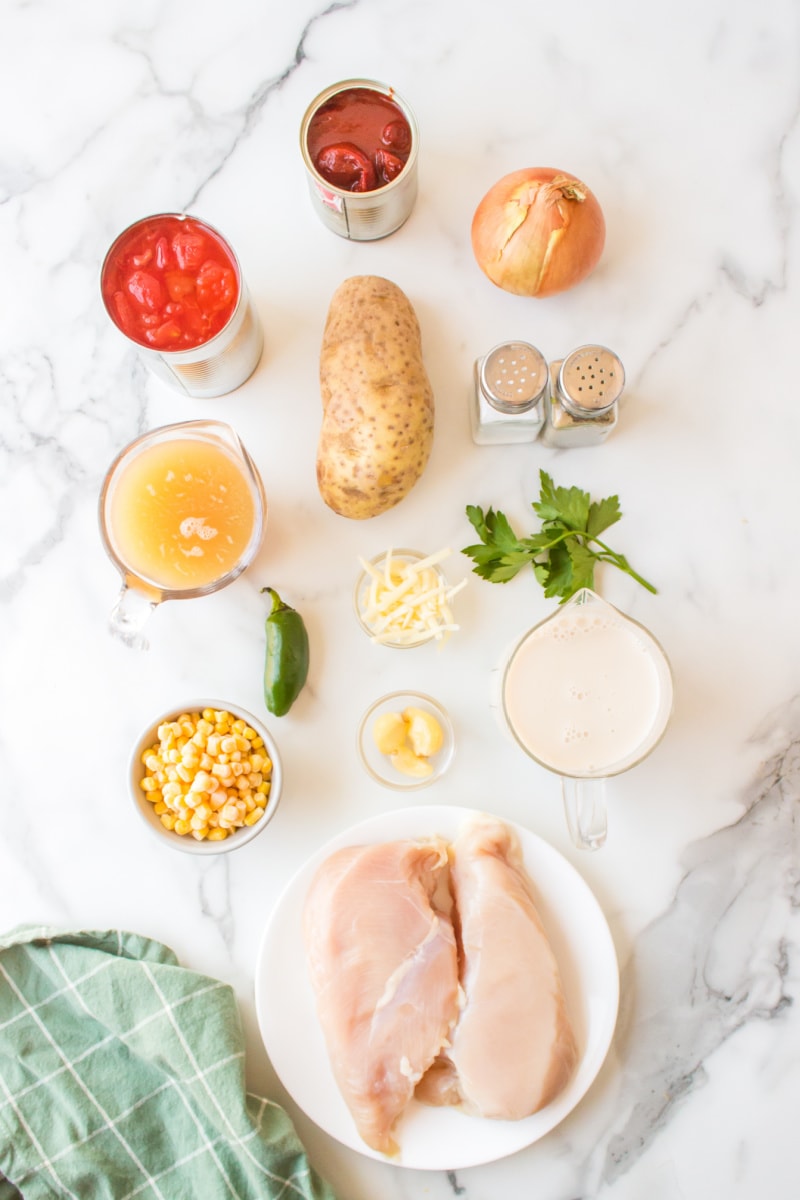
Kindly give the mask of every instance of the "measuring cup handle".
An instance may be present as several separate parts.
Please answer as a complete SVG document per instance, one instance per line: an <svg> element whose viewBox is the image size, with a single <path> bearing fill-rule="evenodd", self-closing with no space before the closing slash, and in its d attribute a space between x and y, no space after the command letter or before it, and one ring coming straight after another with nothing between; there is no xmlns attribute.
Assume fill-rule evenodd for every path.
<svg viewBox="0 0 800 1200"><path fill-rule="evenodd" d="M561 776L562 794L568 828L574 844L580 849L593 850L599 849L605 843L607 832L607 817L604 779L577 779Z"/></svg>
<svg viewBox="0 0 800 1200"><path fill-rule="evenodd" d="M141 633L143 627L159 601L124 583L109 619L109 625L111 632L131 648L143 650L148 649L148 643Z"/></svg>

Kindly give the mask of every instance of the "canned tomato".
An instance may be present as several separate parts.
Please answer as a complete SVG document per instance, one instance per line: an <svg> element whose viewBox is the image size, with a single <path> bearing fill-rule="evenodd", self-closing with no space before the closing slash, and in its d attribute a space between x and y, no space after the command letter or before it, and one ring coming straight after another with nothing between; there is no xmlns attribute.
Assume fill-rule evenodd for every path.
<svg viewBox="0 0 800 1200"><path fill-rule="evenodd" d="M405 222L414 207L417 189L418 126L411 110L390 86L371 80L351 79L330 86L317 96L308 108L301 123L300 142L313 206L325 225L340 236L354 240L376 240L391 234Z"/></svg>
<svg viewBox="0 0 800 1200"><path fill-rule="evenodd" d="M186 214L168 213L142 218L123 231L110 247L101 269L101 295L111 320L136 347L144 362L158 377L192 397L204 398L226 394L241 385L255 370L263 349L263 334L236 257L226 240L210 225Z"/></svg>

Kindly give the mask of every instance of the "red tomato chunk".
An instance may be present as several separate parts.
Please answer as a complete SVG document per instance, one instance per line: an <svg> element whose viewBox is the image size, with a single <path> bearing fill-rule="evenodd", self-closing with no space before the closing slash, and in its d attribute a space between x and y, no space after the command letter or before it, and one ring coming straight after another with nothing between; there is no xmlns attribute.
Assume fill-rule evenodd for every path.
<svg viewBox="0 0 800 1200"><path fill-rule="evenodd" d="M110 315L121 330L135 342L152 348L172 351L192 349L207 342L223 329L233 314L239 295L238 270L230 251L215 232L192 218L165 215L146 219L125 232L112 247L104 265L101 284L103 297Z"/></svg>
<svg viewBox="0 0 800 1200"><path fill-rule="evenodd" d="M332 186L349 192L367 192L381 188L398 176L405 166L411 151L411 129L399 107L389 97L367 88L353 88L337 93L314 113L309 123L307 138L308 153L319 175Z"/></svg>

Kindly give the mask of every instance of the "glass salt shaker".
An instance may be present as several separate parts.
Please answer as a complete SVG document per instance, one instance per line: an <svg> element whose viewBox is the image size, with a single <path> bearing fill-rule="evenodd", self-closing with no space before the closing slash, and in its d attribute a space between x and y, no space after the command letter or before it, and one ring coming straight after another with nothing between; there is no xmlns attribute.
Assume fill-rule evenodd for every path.
<svg viewBox="0 0 800 1200"><path fill-rule="evenodd" d="M476 361L474 369L475 383L470 412L473 440L478 444L495 444L532 442L537 438L545 420L544 407L548 384L548 370L546 361L538 349L525 342L516 341L500 344Z"/></svg>
<svg viewBox="0 0 800 1200"><path fill-rule="evenodd" d="M548 446L561 448L596 445L602 443L616 426L618 419L618 400L624 388L625 378L623 366L617 355L603 346L590 345L577 348L564 359L551 363L549 368L551 392L546 409L546 420L541 439Z"/></svg>

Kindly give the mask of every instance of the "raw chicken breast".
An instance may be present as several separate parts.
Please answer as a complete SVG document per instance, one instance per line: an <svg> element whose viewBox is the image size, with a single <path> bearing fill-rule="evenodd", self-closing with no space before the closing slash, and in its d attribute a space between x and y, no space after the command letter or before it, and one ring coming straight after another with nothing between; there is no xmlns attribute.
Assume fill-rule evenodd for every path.
<svg viewBox="0 0 800 1200"><path fill-rule="evenodd" d="M462 830L452 848L451 883L456 906L462 959L461 976L466 1002L448 1047L417 1089L417 1097L427 1103L445 1104L462 1103L466 1109L484 1117L514 1120L525 1117L548 1105L566 1085L575 1067L577 1051L556 961L540 920L516 835L500 821L487 815Z"/></svg>
<svg viewBox="0 0 800 1200"><path fill-rule="evenodd" d="M394 1153L393 1125L412 1097L415 1086L447 1041L458 1014L459 987L456 944L450 913L448 844L440 839L348 847L332 855L321 866L312 883L304 908L304 933L309 970L317 1001L317 1008L335 1078L364 1141L379 1152Z"/></svg>

